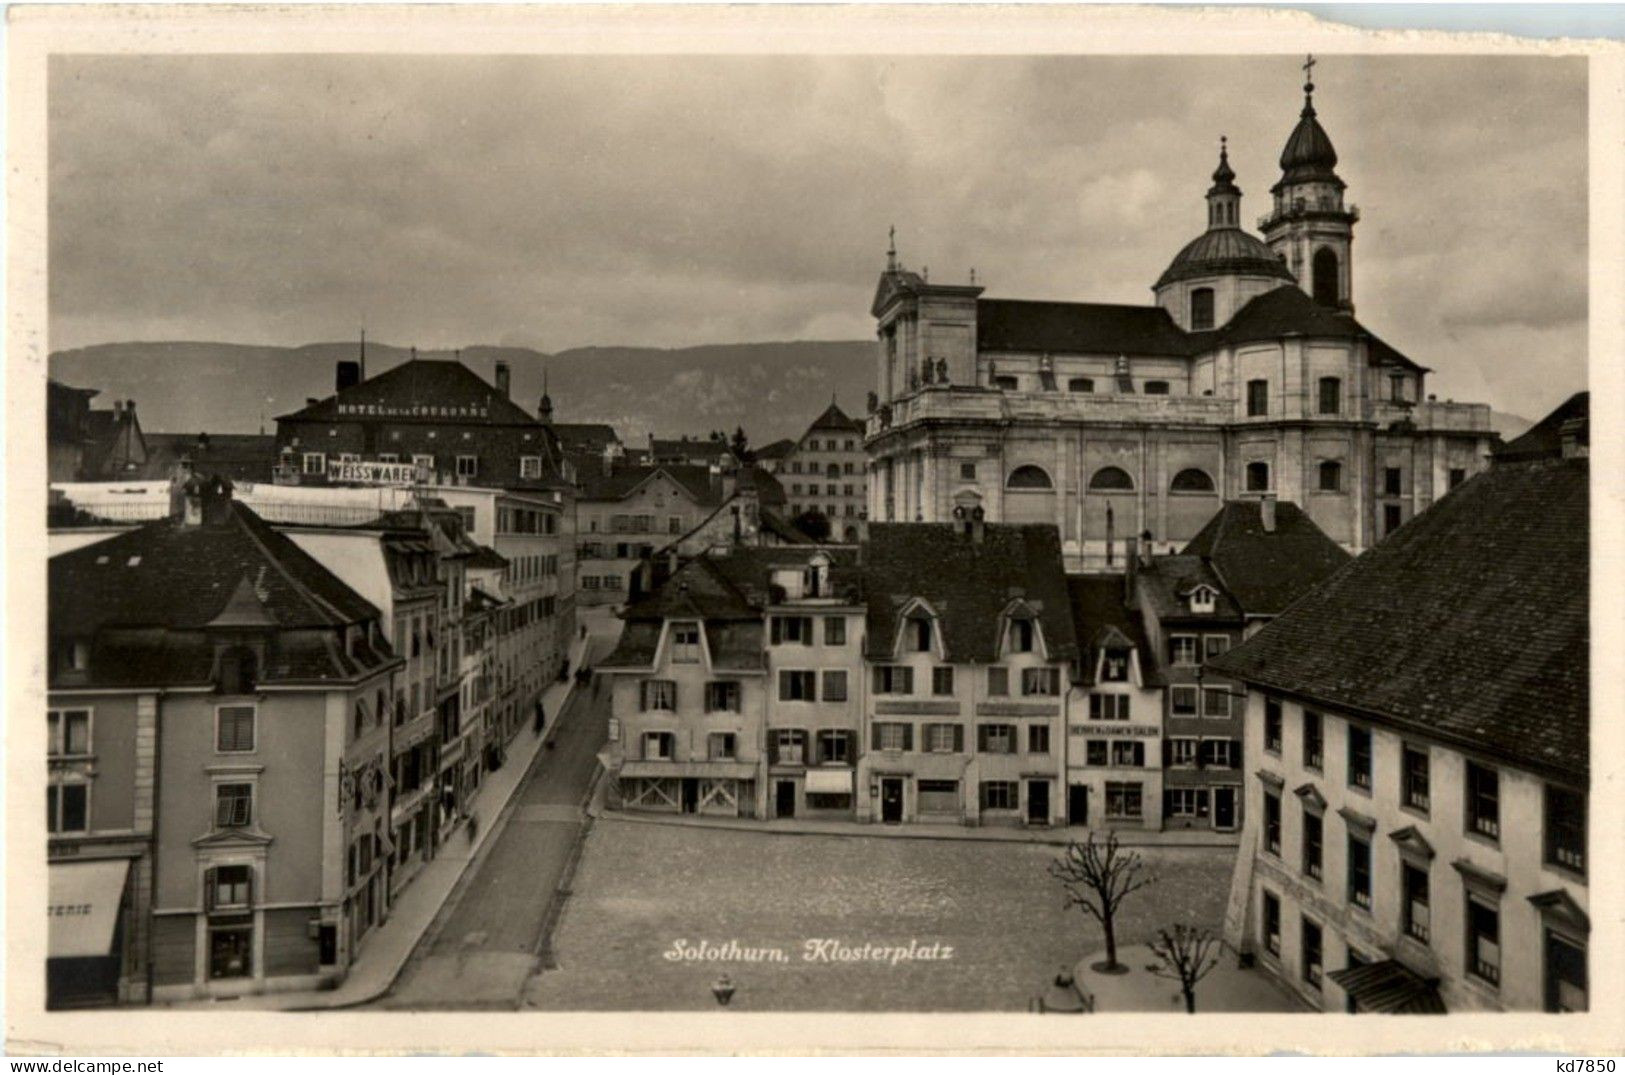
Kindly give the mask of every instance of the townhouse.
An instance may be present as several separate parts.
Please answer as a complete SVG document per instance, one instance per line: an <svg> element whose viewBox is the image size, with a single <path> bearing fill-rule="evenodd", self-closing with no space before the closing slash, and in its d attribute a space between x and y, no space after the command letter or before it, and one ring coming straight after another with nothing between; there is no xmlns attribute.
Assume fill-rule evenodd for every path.
<svg viewBox="0 0 1625 1075"><path fill-rule="evenodd" d="M1161 663L1154 657L1140 612L1130 608L1125 575L1068 576L1067 587L1080 656L1069 692L1066 748L1067 824L1094 827L1159 829L1163 823L1163 741L1165 681Z"/></svg>
<svg viewBox="0 0 1625 1075"><path fill-rule="evenodd" d="M1551 451L1521 450L1471 479L1291 607L1251 639L1212 664L1247 687L1246 824L1226 921L1227 938L1317 1009L1361 1011L1585 1010L1588 1005L1587 802L1589 780L1588 465L1584 417L1567 420Z"/></svg>
<svg viewBox="0 0 1625 1075"><path fill-rule="evenodd" d="M387 911L389 725L400 661L389 645L377 609L289 539L233 499L229 481L191 477L175 485L173 515L58 555L49 562L49 710L52 949L47 969L48 998L53 1004L186 998L312 987L341 979L368 932Z"/></svg>
<svg viewBox="0 0 1625 1075"><path fill-rule="evenodd" d="M867 750L858 762L856 810L861 819L884 823L931 821L972 824L1058 824L1065 816L1065 707L1072 664L1079 654L1056 530L1053 526L986 524L973 494L958 506L956 522L944 524L871 524L864 552L862 583L867 610L866 660L871 684L864 714Z"/></svg>

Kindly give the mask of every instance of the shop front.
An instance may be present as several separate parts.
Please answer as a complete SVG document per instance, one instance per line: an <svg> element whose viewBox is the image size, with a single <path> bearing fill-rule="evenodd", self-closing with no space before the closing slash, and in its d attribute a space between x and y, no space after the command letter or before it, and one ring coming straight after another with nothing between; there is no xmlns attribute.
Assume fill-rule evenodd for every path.
<svg viewBox="0 0 1625 1075"><path fill-rule="evenodd" d="M53 1009L110 1005L118 1003L123 964L122 951L128 905L128 883L131 861L123 857L79 862L52 862L48 868L47 1008Z"/></svg>

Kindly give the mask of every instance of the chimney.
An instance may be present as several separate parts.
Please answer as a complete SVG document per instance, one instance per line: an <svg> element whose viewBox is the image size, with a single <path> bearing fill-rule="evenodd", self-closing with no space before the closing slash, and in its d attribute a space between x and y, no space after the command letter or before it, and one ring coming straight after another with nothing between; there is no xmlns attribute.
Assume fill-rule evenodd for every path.
<svg viewBox="0 0 1625 1075"><path fill-rule="evenodd" d="M1106 507L1106 534L1105 538L1106 562L1108 568L1113 567L1113 559L1115 542L1114 529L1114 512L1109 502Z"/></svg>
<svg viewBox="0 0 1625 1075"><path fill-rule="evenodd" d="M123 404L121 400L114 399L113 404L113 412L121 425L123 412Z"/></svg>
<svg viewBox="0 0 1625 1075"><path fill-rule="evenodd" d="M1260 513L1262 529L1267 533L1275 532L1277 523L1276 514L1276 499L1274 495L1267 494L1260 498Z"/></svg>
<svg viewBox="0 0 1625 1075"><path fill-rule="evenodd" d="M341 392L360 383L361 375L359 362L352 360L341 360L336 364L335 391Z"/></svg>
<svg viewBox="0 0 1625 1075"><path fill-rule="evenodd" d="M510 367L506 361L498 360L495 364L495 385L498 392L505 398L510 398Z"/></svg>
<svg viewBox="0 0 1625 1075"><path fill-rule="evenodd" d="M196 448L200 453L208 451L209 446L209 435L205 432L200 432L197 437L196 442Z"/></svg>
<svg viewBox="0 0 1625 1075"><path fill-rule="evenodd" d="M1137 537L1130 536L1125 539L1125 596L1132 599L1139 566L1139 543Z"/></svg>
<svg viewBox="0 0 1625 1075"><path fill-rule="evenodd" d="M608 477L612 474L613 468L614 456L610 446L606 446L602 456L602 472L603 476Z"/></svg>

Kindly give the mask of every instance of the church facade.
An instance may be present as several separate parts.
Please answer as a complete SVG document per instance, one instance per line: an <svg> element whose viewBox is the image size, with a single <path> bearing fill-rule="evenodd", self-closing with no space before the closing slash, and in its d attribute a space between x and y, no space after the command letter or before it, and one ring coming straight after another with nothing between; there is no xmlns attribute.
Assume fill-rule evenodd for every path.
<svg viewBox="0 0 1625 1075"><path fill-rule="evenodd" d="M1123 539L1148 533L1156 551L1174 551L1198 532L1228 498L1276 497L1298 503L1328 535L1354 554L1365 550L1484 466L1494 442L1489 405L1440 402L1425 394L1426 369L1367 330L1354 316L1351 247L1359 210L1346 203L1335 150L1316 116L1309 83L1301 116L1280 156L1282 172L1258 238L1241 228L1241 193L1223 147L1207 200L1207 229L1180 251L1152 288L1155 302L1144 306L989 299L977 285L934 283L898 263L894 243L871 308L878 325L877 387L866 422L870 520L947 522L966 492L976 493L988 521L1056 524L1069 571L1120 567Z"/></svg>

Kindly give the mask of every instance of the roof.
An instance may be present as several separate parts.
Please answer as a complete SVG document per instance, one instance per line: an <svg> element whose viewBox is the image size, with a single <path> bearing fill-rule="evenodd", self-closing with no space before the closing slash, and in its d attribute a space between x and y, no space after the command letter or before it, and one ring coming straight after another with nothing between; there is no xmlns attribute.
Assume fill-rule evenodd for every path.
<svg viewBox="0 0 1625 1075"><path fill-rule="evenodd" d="M726 443L710 439L691 439L685 435L676 439L650 438L650 449L656 462L667 459L682 459L703 458L716 460L733 458L732 448Z"/></svg>
<svg viewBox="0 0 1625 1075"><path fill-rule="evenodd" d="M1251 299L1222 327L1212 332L1192 334L1193 352L1218 346L1277 339L1289 335L1338 338L1367 338L1370 362L1377 365L1397 364L1419 371L1427 370L1375 336L1346 311L1331 308L1317 303L1299 287L1282 285Z"/></svg>
<svg viewBox="0 0 1625 1075"><path fill-rule="evenodd" d="M1264 529L1260 500L1227 501L1195 537L1183 549L1181 554L1206 558L1217 571L1226 588L1248 616L1274 616L1352 559L1351 555L1329 537L1294 502L1276 502L1274 529Z"/></svg>
<svg viewBox="0 0 1625 1075"><path fill-rule="evenodd" d="M1589 773L1589 521L1588 460L1578 457L1498 465L1470 479L1294 604L1251 640L1209 663L1225 674L1328 706L1344 708L1536 771L1576 775Z"/></svg>
<svg viewBox="0 0 1625 1075"><path fill-rule="evenodd" d="M625 498L658 474L664 474L699 504L711 506L721 502L720 482L714 488L710 468L694 464L614 465L605 473L601 459L596 467L589 463L578 466L577 479L581 500L616 500Z"/></svg>
<svg viewBox="0 0 1625 1075"><path fill-rule="evenodd" d="M458 409L454 416L459 422L495 425L540 425L539 421L462 363L454 360L413 359L294 412L279 416L277 420L333 421L352 416L340 412L340 406L387 406L393 409L386 417L392 422L444 422L447 415L410 413L417 406Z"/></svg>
<svg viewBox="0 0 1625 1075"><path fill-rule="evenodd" d="M348 679L380 669L394 658L387 649L364 640L348 653L337 642L335 629L378 619L379 611L291 540L238 501L226 504L218 522L186 526L168 517L50 559L48 567L49 632L56 638L91 639L90 679L78 686L205 682L210 678L214 654L206 630L239 627L275 628L281 630L260 677L267 681Z"/></svg>
<svg viewBox="0 0 1625 1075"><path fill-rule="evenodd" d="M1562 453L1563 426L1571 420L1589 420L1589 392L1583 391L1575 394L1535 425L1513 440L1503 445L1493 453L1496 463L1548 457L1559 457Z"/></svg>
<svg viewBox="0 0 1625 1075"><path fill-rule="evenodd" d="M759 461L764 461L780 459L790 454L796 446L796 442L787 438L772 442L760 448L754 449L754 456Z"/></svg>
<svg viewBox="0 0 1625 1075"><path fill-rule="evenodd" d="M977 344L980 351L1043 351L1185 355L1192 353L1191 341L1162 307L1113 304L1048 302L1002 299L980 299L977 304Z"/></svg>
<svg viewBox="0 0 1625 1075"><path fill-rule="evenodd" d="M1154 285L1157 289L1182 280L1217 274L1244 274L1269 276L1295 283L1295 278L1279 256L1261 240L1236 227L1216 227L1208 230L1181 249Z"/></svg>
<svg viewBox="0 0 1625 1075"><path fill-rule="evenodd" d="M1160 622L1189 621L1216 624L1243 621L1243 614L1240 606L1211 565L1202 557L1191 555L1162 555L1150 557L1135 568L1137 597L1148 604ZM1199 585L1207 585L1218 593L1213 613L1191 613L1186 597Z"/></svg>
<svg viewBox="0 0 1625 1075"><path fill-rule="evenodd" d="M197 471L224 476L236 482L271 482L278 457L275 435L201 433L197 434L143 433L147 448L147 459L140 476L154 479L168 477L183 457L189 458Z"/></svg>
<svg viewBox="0 0 1625 1075"><path fill-rule="evenodd" d="M862 432L863 427L861 423L845 414L833 399L830 404L813 422L809 428L809 432L830 430L844 432Z"/></svg>
<svg viewBox="0 0 1625 1075"><path fill-rule="evenodd" d="M472 569L494 569L499 570L505 568L509 563L508 559L489 546L478 545L475 551L467 560L467 566Z"/></svg>
<svg viewBox="0 0 1625 1075"><path fill-rule="evenodd" d="M1357 1002L1361 1011L1397 1014L1443 1014L1447 1011L1438 991L1438 978L1423 978L1396 959L1353 965L1331 972L1327 975Z"/></svg>
<svg viewBox="0 0 1625 1075"><path fill-rule="evenodd" d="M1122 575L1075 575L1067 577L1066 582L1076 639L1082 656L1080 681L1086 685L1093 682L1094 663L1090 658L1096 650L1125 638L1139 652L1139 663L1147 686L1161 685L1163 681L1158 664L1152 654L1141 614L1128 608L1125 601L1125 581Z"/></svg>
<svg viewBox="0 0 1625 1075"><path fill-rule="evenodd" d="M890 657L904 610L918 599L926 602L939 618L942 640L949 662L988 662L997 658L1003 613L1019 598L1036 612L1052 660L1073 660L1079 654L1056 528L1052 525L986 524L979 543L950 523L870 523L862 577L868 616L867 655L881 660Z"/></svg>
<svg viewBox="0 0 1625 1075"><path fill-rule="evenodd" d="M600 423L561 423L553 422L550 427L563 446L568 449L584 449L600 451L606 446L619 441L619 437L611 425Z"/></svg>
<svg viewBox="0 0 1625 1075"><path fill-rule="evenodd" d="M1300 115L1300 119L1283 148L1279 161L1283 174L1277 186L1314 179L1340 182L1334 170L1339 159L1328 135L1318 122L1311 96L1313 85L1308 83L1305 87L1305 103Z"/></svg>

